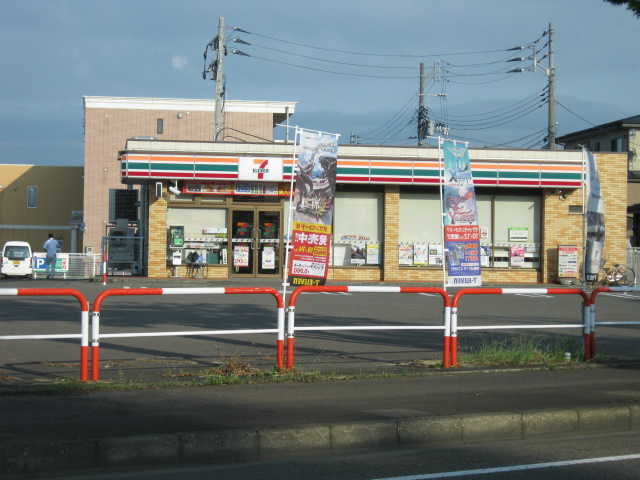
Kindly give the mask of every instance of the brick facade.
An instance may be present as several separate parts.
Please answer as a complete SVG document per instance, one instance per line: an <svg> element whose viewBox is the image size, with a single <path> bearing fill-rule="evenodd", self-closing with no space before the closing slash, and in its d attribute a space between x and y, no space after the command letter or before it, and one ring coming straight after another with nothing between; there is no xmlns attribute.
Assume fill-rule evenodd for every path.
<svg viewBox="0 0 640 480"><path fill-rule="evenodd" d="M555 188L539 190L542 197L542 240L540 256L541 269L521 268L483 268L482 273L483 284L542 283L553 282L557 279L558 263L558 245L576 245L581 249L583 232L582 219L582 189L559 191ZM374 281L399 282L423 282L441 284L443 277L442 269L431 267L404 267L398 265L400 185L386 185L384 197L384 220L383 267L361 266L331 267L327 277L329 281L351 282ZM602 191L605 201L606 240L604 254L610 263L625 263L627 233L626 228L626 212L627 184L624 180L626 176L626 154L605 154L599 153L597 159ZM167 262L167 201L165 197L159 198L149 197L150 240L149 245L149 277L169 277L172 273L172 268ZM228 266L209 267L208 278L228 279ZM180 266L179 276L186 276L186 267Z"/></svg>

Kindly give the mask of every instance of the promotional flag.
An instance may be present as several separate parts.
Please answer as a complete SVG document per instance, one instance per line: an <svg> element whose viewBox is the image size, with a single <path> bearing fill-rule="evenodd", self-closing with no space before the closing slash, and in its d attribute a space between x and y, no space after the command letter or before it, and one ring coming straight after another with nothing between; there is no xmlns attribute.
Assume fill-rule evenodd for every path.
<svg viewBox="0 0 640 480"><path fill-rule="evenodd" d="M445 140L443 144L444 168L443 195L444 233L445 247L448 252L447 256L448 284L452 286L481 286L480 249L480 236L475 193L467 145L457 145L454 141Z"/></svg>
<svg viewBox="0 0 640 480"><path fill-rule="evenodd" d="M602 259L605 237L604 208L595 156L589 151L585 149L583 152L586 156L587 210L587 231L585 261L585 281L590 282L596 282L598 277L599 270Z"/></svg>
<svg viewBox="0 0 640 480"><path fill-rule="evenodd" d="M293 200L292 234L288 282L292 285L323 285L326 280L330 256L332 215L333 214L337 166L337 149L338 135L301 130L299 137L298 163Z"/></svg>

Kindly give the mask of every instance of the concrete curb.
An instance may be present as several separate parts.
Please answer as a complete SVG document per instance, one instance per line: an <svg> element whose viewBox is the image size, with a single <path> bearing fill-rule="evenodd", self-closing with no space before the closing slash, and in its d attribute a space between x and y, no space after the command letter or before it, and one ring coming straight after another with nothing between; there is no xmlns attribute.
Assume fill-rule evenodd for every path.
<svg viewBox="0 0 640 480"><path fill-rule="evenodd" d="M586 434L640 429L640 405L543 410L520 413L491 413L442 417L415 417L402 419L347 423L334 425L309 425L259 430L239 429L171 434L156 434L60 442L47 442L27 445L11 444L0 447L0 471L9 474L20 474L59 470L85 470L100 467L111 467L200 463L218 464L312 455L337 455L377 449L408 448L526 439L548 436Z"/></svg>

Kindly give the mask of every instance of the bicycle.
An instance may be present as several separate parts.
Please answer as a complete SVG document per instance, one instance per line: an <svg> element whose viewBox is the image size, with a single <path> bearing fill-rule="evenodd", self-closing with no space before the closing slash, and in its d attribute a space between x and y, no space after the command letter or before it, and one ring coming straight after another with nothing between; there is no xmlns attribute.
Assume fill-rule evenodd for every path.
<svg viewBox="0 0 640 480"><path fill-rule="evenodd" d="M602 259L598 274L602 274L603 278L603 283L608 283L616 286L631 287L635 284L636 275L633 269L627 265L623 265L616 263L614 263L612 268L605 268L605 265L608 259Z"/></svg>

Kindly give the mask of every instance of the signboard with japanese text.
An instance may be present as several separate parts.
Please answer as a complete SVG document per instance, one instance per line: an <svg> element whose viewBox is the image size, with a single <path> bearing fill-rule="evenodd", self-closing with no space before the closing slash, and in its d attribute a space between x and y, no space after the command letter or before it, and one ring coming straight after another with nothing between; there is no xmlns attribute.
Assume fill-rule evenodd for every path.
<svg viewBox="0 0 640 480"><path fill-rule="evenodd" d="M246 182L224 181L184 181L182 191L185 194L218 195L247 195L270 196L276 196L285 197L290 195L290 184L281 182L280 183L268 182Z"/></svg>
<svg viewBox="0 0 640 480"><path fill-rule="evenodd" d="M329 260L331 232L331 225L310 224L303 222L294 222L292 233L293 234L292 241L291 262L289 273L290 283L293 285L323 285L327 275Z"/></svg>
<svg viewBox="0 0 640 480"><path fill-rule="evenodd" d="M55 269L55 273L67 273L69 270L69 255L67 254L58 253L56 256ZM38 273L46 273L46 266L45 262L46 258L46 254L38 252L33 254L33 269Z"/></svg>
<svg viewBox="0 0 640 480"><path fill-rule="evenodd" d="M447 254L448 286L481 286L480 247L480 232L476 204L476 199L468 151L466 144L458 144L453 141L445 140L443 144L444 170L443 193L444 235Z"/></svg>
<svg viewBox="0 0 640 480"><path fill-rule="evenodd" d="M297 161L295 188L293 200L292 245L288 275L288 282L292 285L323 285L326 279L330 257L332 216L333 214L337 166L337 147L338 135L300 130L299 135L299 151Z"/></svg>
<svg viewBox="0 0 640 480"><path fill-rule="evenodd" d="M576 278L579 276L578 271L578 245L558 245L558 278Z"/></svg>

